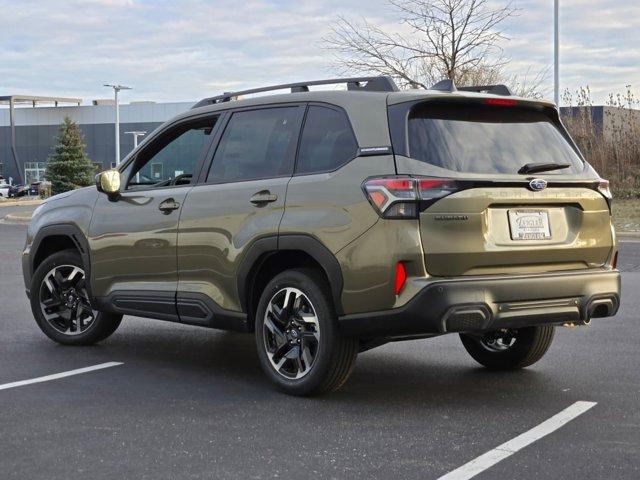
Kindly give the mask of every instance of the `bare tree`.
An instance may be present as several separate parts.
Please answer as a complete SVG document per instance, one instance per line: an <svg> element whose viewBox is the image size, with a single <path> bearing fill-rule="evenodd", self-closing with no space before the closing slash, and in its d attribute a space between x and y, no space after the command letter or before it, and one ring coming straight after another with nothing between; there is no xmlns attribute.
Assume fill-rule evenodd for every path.
<svg viewBox="0 0 640 480"><path fill-rule="evenodd" d="M510 86L513 92L519 96L539 99L543 98L546 91L544 85L549 75L550 69L549 65L533 74L531 68L528 68L526 72L522 75L513 75L509 77L505 75L502 77L502 81Z"/></svg>
<svg viewBox="0 0 640 480"><path fill-rule="evenodd" d="M510 2L501 7L494 7L486 0L389 0L390 5L398 11L401 22L406 28L406 33L388 32L364 19L356 23L344 17L338 17L329 34L323 39L325 46L335 53L335 67L344 72L371 72L392 76L404 87L420 87L425 88L443 78L449 78L459 85L493 84L505 80L504 66L507 62L502 55L501 41L507 39L500 28L501 22L516 13ZM531 97L545 78L544 74L528 82L512 78L510 83L515 83Z"/></svg>

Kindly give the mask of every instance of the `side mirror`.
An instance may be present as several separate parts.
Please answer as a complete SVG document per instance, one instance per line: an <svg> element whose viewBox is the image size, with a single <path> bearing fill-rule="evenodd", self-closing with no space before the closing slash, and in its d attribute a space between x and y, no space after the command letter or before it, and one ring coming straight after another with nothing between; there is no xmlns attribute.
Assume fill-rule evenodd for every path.
<svg viewBox="0 0 640 480"><path fill-rule="evenodd" d="M96 184L97 190L110 196L116 195L120 192L121 182L120 172L115 169L111 169L99 173L96 177Z"/></svg>

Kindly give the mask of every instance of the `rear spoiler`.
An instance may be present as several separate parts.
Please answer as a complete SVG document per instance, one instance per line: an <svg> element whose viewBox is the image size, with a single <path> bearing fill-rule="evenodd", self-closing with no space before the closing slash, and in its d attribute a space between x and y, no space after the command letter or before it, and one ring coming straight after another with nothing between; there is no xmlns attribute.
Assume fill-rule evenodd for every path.
<svg viewBox="0 0 640 480"><path fill-rule="evenodd" d="M447 79L437 82L436 84L429 88L429 90L434 90L452 93L456 91L463 91L498 95L505 96L512 96L513 94L511 90L505 84L483 85L457 87L451 79Z"/></svg>

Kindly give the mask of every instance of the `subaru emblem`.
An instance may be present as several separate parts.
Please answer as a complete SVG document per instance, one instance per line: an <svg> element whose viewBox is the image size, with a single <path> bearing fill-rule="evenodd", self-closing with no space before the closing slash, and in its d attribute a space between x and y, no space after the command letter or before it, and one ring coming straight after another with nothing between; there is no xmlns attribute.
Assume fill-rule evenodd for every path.
<svg viewBox="0 0 640 480"><path fill-rule="evenodd" d="M529 186L531 190L535 191L539 191L545 189L547 186L547 181L543 179L533 179L529 182Z"/></svg>

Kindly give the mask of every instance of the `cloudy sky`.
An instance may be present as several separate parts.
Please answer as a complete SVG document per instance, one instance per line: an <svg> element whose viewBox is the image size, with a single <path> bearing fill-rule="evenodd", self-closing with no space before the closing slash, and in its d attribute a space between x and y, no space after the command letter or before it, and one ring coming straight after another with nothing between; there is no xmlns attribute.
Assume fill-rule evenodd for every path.
<svg viewBox="0 0 640 480"><path fill-rule="evenodd" d="M356 20L363 17L390 30L397 29L397 16L385 0L174 0L72 0L62 1L0 0L0 95L17 93L82 97L85 101L110 96L102 84L114 82L132 85L135 89L125 93L124 100L189 101L233 89L332 76L331 54L322 48L321 39L338 14ZM596 101L603 101L609 93L623 92L627 84L640 94L640 0L561 0L561 86L572 90L589 85ZM514 0L520 14L504 24L509 40L503 44L505 55L511 59L510 72L518 74L540 71L552 63L553 0ZM547 96L552 96L551 73L547 83Z"/></svg>

